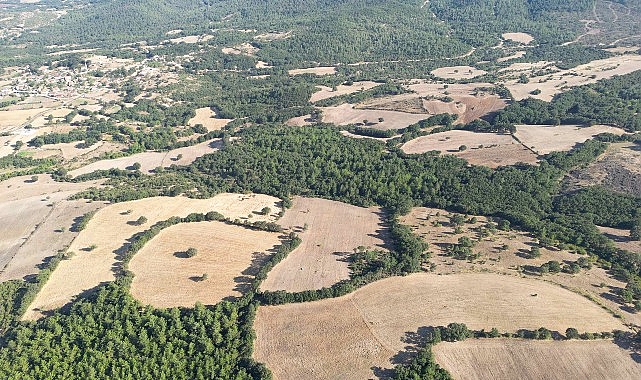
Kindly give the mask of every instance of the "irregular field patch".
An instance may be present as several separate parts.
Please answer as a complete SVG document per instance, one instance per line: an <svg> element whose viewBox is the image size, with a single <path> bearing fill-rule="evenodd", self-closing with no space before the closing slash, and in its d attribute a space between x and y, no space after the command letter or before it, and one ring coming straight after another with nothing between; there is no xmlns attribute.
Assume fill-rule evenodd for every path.
<svg viewBox="0 0 641 380"><path fill-rule="evenodd" d="M452 322L466 323L472 329L489 329L496 327L502 331L514 331L521 328L534 329L544 326L552 330L563 331L568 327L574 327L582 331L608 331L625 328L619 321L585 298L551 284L522 278L492 274L464 274L443 276L423 273L400 277L389 278L368 285L344 297L308 303L259 307L255 323L257 338L255 342L254 359L265 363L279 380L308 378L323 379L352 378L374 378L374 368L384 369L392 367L391 358L407 348L402 339L407 334L425 326L446 325Z"/></svg>
<svg viewBox="0 0 641 380"><path fill-rule="evenodd" d="M183 223L166 228L150 241L130 261L129 268L135 275L131 287L131 294L142 302L158 307L192 306L198 301L207 304L214 304L228 297L239 297L246 291L256 271L270 257L267 252L279 244L278 233L262 232L220 222L199 222L197 223ZM198 250L195 256L189 258L183 255L190 248ZM209 275L205 281L198 278L204 274Z"/></svg>
<svg viewBox="0 0 641 380"><path fill-rule="evenodd" d="M422 114L416 114L394 111L380 110L357 109L351 104L344 104L334 107L319 107L323 112L322 122L340 125L356 124L361 123L366 119L370 123L376 123L372 125L368 125L368 127L384 130L397 129L404 128L421 120L428 118L430 115ZM379 118L384 118L383 122L377 122Z"/></svg>
<svg viewBox="0 0 641 380"><path fill-rule="evenodd" d="M445 79L471 79L483 75L487 74L487 72L470 66L452 66L450 67L442 67L431 71L431 74L437 77Z"/></svg>
<svg viewBox="0 0 641 380"><path fill-rule="evenodd" d="M193 126L197 124L201 124L210 131L220 130L233 119L221 119L215 118L216 114L210 107L196 109L196 116L188 121L189 125Z"/></svg>
<svg viewBox="0 0 641 380"><path fill-rule="evenodd" d="M312 94L309 101L313 103L321 100L337 96L351 94L360 91L364 90L368 90L377 86L381 85L381 83L374 82L370 81L361 81L359 82L355 82L351 85L345 85L343 84L336 86L336 90L332 90L332 88L325 86L316 86L320 89L318 91Z"/></svg>
<svg viewBox="0 0 641 380"><path fill-rule="evenodd" d="M545 125L517 125L516 130L515 137L526 146L541 154L547 154L556 151L566 151L571 149L575 144L584 142L589 139L601 133L611 133L617 135L622 135L626 132L619 128L602 125L596 125L588 127L583 127L572 125L546 126Z"/></svg>
<svg viewBox="0 0 641 380"><path fill-rule="evenodd" d="M350 277L346 256L359 246L381 248L384 244L385 228L382 224L380 209L358 207L339 202L315 198L299 198L294 198L293 205L278 222L284 229L297 232L302 241L300 245L271 270L261 286L261 290L284 290L292 292L324 288Z"/></svg>
<svg viewBox="0 0 641 380"><path fill-rule="evenodd" d="M289 75L314 74L320 76L327 75L331 75L336 73L336 67L332 66L319 66L321 67L316 67L301 69L293 69L288 71Z"/></svg>
<svg viewBox="0 0 641 380"><path fill-rule="evenodd" d="M508 380L517 379L636 379L641 378L641 366L630 356L630 352L620 348L611 341L540 341L509 339L469 339L462 342L451 343L447 342L440 343L432 348L436 360L442 367L449 371L453 378L462 380L467 379Z"/></svg>
<svg viewBox="0 0 641 380"><path fill-rule="evenodd" d="M118 256L128 244L132 236L151 227L155 223L175 216L184 217L193 212L202 213L216 211L230 218L244 218L265 207L270 207L272 215L254 215L252 220L266 220L273 221L279 211L278 198L255 194L246 195L240 194L220 194L210 199L191 199L183 197L156 197L114 204L104 208L96 213L84 229L71 244L68 251L75 253L71 258L60 263L36 297L23 318L28 319L38 319L45 312L64 305L77 295L98 286L102 282L115 280L114 268L118 262ZM141 216L147 217L147 222L139 226L135 221Z"/></svg>
<svg viewBox="0 0 641 380"><path fill-rule="evenodd" d="M503 39L521 43L526 45L532 43L530 42L534 41L534 37L526 33L518 32L515 32L511 33L505 33L501 35Z"/></svg>

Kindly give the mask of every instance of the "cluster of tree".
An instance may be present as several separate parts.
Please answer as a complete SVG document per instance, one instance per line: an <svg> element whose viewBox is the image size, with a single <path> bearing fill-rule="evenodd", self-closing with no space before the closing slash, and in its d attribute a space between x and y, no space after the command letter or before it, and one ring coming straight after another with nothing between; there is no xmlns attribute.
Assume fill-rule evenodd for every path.
<svg viewBox="0 0 641 380"><path fill-rule="evenodd" d="M367 90L359 91L355 93L336 96L321 100L314 103L316 106L323 107L335 106L346 103L355 104L369 99L406 93L411 92L401 85L394 83L385 83Z"/></svg>
<svg viewBox="0 0 641 380"><path fill-rule="evenodd" d="M463 236L458 239L458 243L449 245L446 250L447 255L459 260L473 260L479 257L479 253L475 253L472 249L475 245L473 241L469 237Z"/></svg>
<svg viewBox="0 0 641 380"><path fill-rule="evenodd" d="M75 232L79 232L85 229L90 220L91 220L97 211L90 211L80 217L75 219L73 224L70 229L71 231Z"/></svg>

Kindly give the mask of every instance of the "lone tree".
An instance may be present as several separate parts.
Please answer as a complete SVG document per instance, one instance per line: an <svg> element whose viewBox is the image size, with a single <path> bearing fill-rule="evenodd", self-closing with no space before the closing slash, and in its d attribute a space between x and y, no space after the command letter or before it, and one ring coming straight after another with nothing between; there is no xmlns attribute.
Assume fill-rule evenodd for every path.
<svg viewBox="0 0 641 380"><path fill-rule="evenodd" d="M185 253L188 258L194 257L197 253L197 249L192 247L189 247Z"/></svg>
<svg viewBox="0 0 641 380"><path fill-rule="evenodd" d="M136 162L132 165L132 169L135 170L140 170L141 168L141 164L138 162Z"/></svg>
<svg viewBox="0 0 641 380"><path fill-rule="evenodd" d="M142 225L146 223L147 223L148 219L144 216L140 216L136 221L137 226L138 225Z"/></svg>
<svg viewBox="0 0 641 380"><path fill-rule="evenodd" d="M271 213L271 209L269 207L265 207L261 209L260 214L263 215L269 215Z"/></svg>

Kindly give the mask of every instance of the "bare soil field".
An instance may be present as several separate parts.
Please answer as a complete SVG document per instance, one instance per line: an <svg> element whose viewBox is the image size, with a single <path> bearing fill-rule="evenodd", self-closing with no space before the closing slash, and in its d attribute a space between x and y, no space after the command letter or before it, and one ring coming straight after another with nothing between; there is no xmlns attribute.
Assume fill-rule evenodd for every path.
<svg viewBox="0 0 641 380"><path fill-rule="evenodd" d="M37 319L48 311L64 305L81 293L92 289L104 282L114 280L114 268L118 266L118 256L134 234L146 230L155 223L173 216L185 216L193 212L205 213L209 211L216 211L230 218L245 218L252 213L252 220L274 220L276 214L280 210L278 206L279 199L270 196L253 194L220 194L210 199L191 199L183 197L156 197L114 204L104 208L97 212L69 247L68 251L75 253L70 259L61 262L37 296L23 318L28 319ZM265 207L270 207L272 214L265 216L253 214ZM141 216L148 218L145 224L139 225L135 222Z"/></svg>
<svg viewBox="0 0 641 380"><path fill-rule="evenodd" d="M319 107L323 112L323 116L322 121L326 123L332 123L338 125L344 125L362 123L364 119L376 124L370 126L370 127L383 130L397 129L404 128L421 120L426 119L430 115L422 114L415 114L402 112L381 110L355 109L353 104L344 104L334 107ZM385 120L382 122L377 122L381 116Z"/></svg>
<svg viewBox="0 0 641 380"><path fill-rule="evenodd" d="M440 78L447 79L453 79L457 80L462 79L470 79L487 74L487 72L470 66L452 66L450 67L444 67L433 70L431 74Z"/></svg>
<svg viewBox="0 0 641 380"><path fill-rule="evenodd" d="M518 162L534 164L538 161L536 155L524 147L509 135L504 134L480 133L458 130L443 132L419 137L404 144L401 149L407 154L418 154L436 150L440 151L444 154L452 154L464 159L475 165L484 165L492 168L505 165L512 165ZM461 151L460 146L466 146L465 150Z"/></svg>
<svg viewBox="0 0 641 380"><path fill-rule="evenodd" d="M309 101L313 103L325 99L337 96L351 94L360 91L368 90L377 86L381 85L381 83L374 82L370 81L361 81L359 82L355 82L351 85L342 85L336 86L336 90L333 91L332 88L325 86L318 86L319 90L313 94Z"/></svg>
<svg viewBox="0 0 641 380"><path fill-rule="evenodd" d="M209 153L217 151L221 143L221 139L215 139L191 146L180 148L165 152L145 152L114 159L98 161L71 171L68 173L73 177L93 172L99 170L107 170L112 168L127 169L132 167L135 163L139 163L141 166L140 170L149 173L159 166L164 167L168 167L174 164L179 165L188 165L197 158ZM181 158L177 159L180 154Z"/></svg>
<svg viewBox="0 0 641 380"><path fill-rule="evenodd" d="M488 218L475 216L476 222L468 221L459 227L458 233L450 221L452 214L440 209L417 207L401 218L401 223L408 225L419 236L429 244L431 255L430 262L435 265L432 272L440 274L477 273L497 273L514 276L525 276L529 278L559 285L591 300L595 303L620 316L626 322L641 325L641 316L628 306L624 304L618 294L627 285L604 269L594 265L589 269L582 269L576 274L563 273L540 275L536 268L545 263L554 260L564 265L573 263L582 257L589 257L554 248L540 247L540 258L527 258L527 254L533 246L538 246L538 240L530 234L516 230L506 231L487 231ZM478 254L478 258L471 260L459 260L447 255L447 248L450 244L457 243L461 236L466 236L474 242L473 253Z"/></svg>
<svg viewBox="0 0 641 380"><path fill-rule="evenodd" d="M556 331L564 331L568 327L574 327L581 331L608 331L625 328L621 323L599 307L582 297L559 287L539 281L493 274L477 274L439 275L423 273L385 279L368 285L344 297L300 304L259 307L254 325L257 336L253 358L268 365L277 380L311 378L320 379L355 378L374 378L393 366L392 358L399 353L405 352L407 344L403 340L408 333L415 333L420 327L442 325L454 322L466 323L470 328L488 330L495 327L502 331L515 331L522 328L535 329L543 326Z"/></svg>
<svg viewBox="0 0 641 380"><path fill-rule="evenodd" d="M358 139L362 139L364 138L376 140L384 143L385 142L395 137L385 138L379 138L354 134L349 132L345 130L339 132L343 135L343 136Z"/></svg>
<svg viewBox="0 0 641 380"><path fill-rule="evenodd" d="M511 79L506 82L506 86L517 101L529 97L537 98L546 101L550 101L554 95L562 92L567 89L574 87L597 82L598 80L615 76L627 74L641 69L641 55L635 54L626 54L587 63L568 70L560 70L552 74L548 74L537 76L531 76L528 83L518 83L518 79ZM538 89L542 92L537 95L532 95L531 92Z"/></svg>
<svg viewBox="0 0 641 380"><path fill-rule="evenodd" d="M231 47L222 48L222 52L225 54L239 55L244 54L242 55L252 56L256 54L260 49L248 43L244 43L236 46L234 47L229 48Z"/></svg>
<svg viewBox="0 0 641 380"><path fill-rule="evenodd" d="M198 301L204 304L214 304L228 298L241 296L248 288L257 270L270 256L269 251L279 244L278 233L262 232L220 222L201 222L197 223L182 223L165 229L134 256L128 267L135 275L131 287L132 295L143 302L157 307L192 306ZM190 248L198 250L195 256L188 258L184 253ZM204 274L208 274L208 278L201 281L200 277Z"/></svg>
<svg viewBox="0 0 641 380"><path fill-rule="evenodd" d="M506 33L502 34L502 38L506 40L510 40L516 42L527 45L534 41L534 37L526 33L518 32L514 32L516 33Z"/></svg>
<svg viewBox="0 0 641 380"><path fill-rule="evenodd" d="M24 124L28 123L39 114L49 111L48 109L40 108L35 109L15 110L4 110L0 111L0 132L2 132L18 128Z"/></svg>
<svg viewBox="0 0 641 380"><path fill-rule="evenodd" d="M315 289L330 286L349 277L348 262L344 259L359 246L383 249L386 230L382 223L381 209L375 208L363 208L339 202L315 198L296 197L293 202L293 207L287 210L278 223L286 229L298 232L302 242L297 248L271 270L261 286L262 290L284 290L292 292Z"/></svg>
<svg viewBox="0 0 641 380"><path fill-rule="evenodd" d="M440 343L432 348L436 361L451 374L453 378L462 380L469 379L505 380L520 379L609 379L613 380L641 378L641 365L631 357L631 353L608 340L602 341L540 341L509 339L469 339L462 342L451 343L447 342Z"/></svg>
<svg viewBox="0 0 641 380"><path fill-rule="evenodd" d="M613 240L617 248L634 252L641 253L641 241L635 241L630 239L630 230L612 228L603 226L597 226L601 233Z"/></svg>
<svg viewBox="0 0 641 380"><path fill-rule="evenodd" d="M516 133L513 135L526 146L535 151L541 155L556 151L566 151L571 149L575 144L584 142L592 137L602 133L611 133L617 135L625 134L625 131L619 128L602 125L596 125L589 127L583 127L572 125L549 126L541 125L518 125Z"/></svg>
<svg viewBox="0 0 641 380"><path fill-rule="evenodd" d="M526 55L526 51L518 51L508 56L502 57L497 59L498 62L504 62L515 59L521 58Z"/></svg>
<svg viewBox="0 0 641 380"><path fill-rule="evenodd" d="M307 114L302 116L294 117L286 121L286 125L291 126L305 126L312 125L313 123L311 119L311 114Z"/></svg>
<svg viewBox="0 0 641 380"><path fill-rule="evenodd" d="M565 182L573 189L595 185L600 185L617 192L628 194L636 196L641 196L641 152L638 145L631 143L616 143L610 144L606 152L599 157L585 168L581 168L572 172L565 178Z"/></svg>
<svg viewBox="0 0 641 380"><path fill-rule="evenodd" d="M200 108L196 110L196 116L188 121L189 125L193 126L197 124L201 124L210 131L215 131L220 130L233 119L221 119L215 118L216 114L210 107L206 107L204 108Z"/></svg>
<svg viewBox="0 0 641 380"><path fill-rule="evenodd" d="M332 66L320 66L316 67L301 69L293 69L288 71L289 75L314 74L320 76L327 75L331 75L336 73L336 67Z"/></svg>

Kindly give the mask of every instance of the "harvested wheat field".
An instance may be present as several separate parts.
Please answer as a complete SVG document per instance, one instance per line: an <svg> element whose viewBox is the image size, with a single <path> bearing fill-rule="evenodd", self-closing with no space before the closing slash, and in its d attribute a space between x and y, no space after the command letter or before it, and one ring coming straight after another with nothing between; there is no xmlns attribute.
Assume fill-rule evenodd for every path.
<svg viewBox="0 0 641 380"><path fill-rule="evenodd" d="M278 212L278 198L256 194L220 194L210 199L191 199L183 197L156 197L114 204L104 208L96 213L70 246L68 251L75 253L70 259L61 262L37 296L23 318L28 319L36 319L43 315L43 311L51 310L64 305L81 292L91 289L106 281L112 281L114 277L114 266L118 265L118 255L134 234L146 230L155 223L177 215L183 217L193 212L205 213L209 211L216 211L230 218L243 218L268 206L273 212L269 215L254 215L252 220L273 220ZM148 219L142 226L135 223L141 215Z"/></svg>
<svg viewBox="0 0 641 380"><path fill-rule="evenodd" d="M611 341L540 341L513 339L469 339L465 341L452 343L446 342L437 344L432 350L437 363L450 372L453 378L462 380L469 379L487 380L538 379L607 379L616 380L641 378L641 366L631 356L630 352L619 347Z"/></svg>
<svg viewBox="0 0 641 380"><path fill-rule="evenodd" d="M50 110L43 108L36 108L38 109L14 110L4 110L0 111L0 132L2 132L13 128L17 128L27 123L38 115L45 113Z"/></svg>
<svg viewBox="0 0 641 380"><path fill-rule="evenodd" d="M542 155L557 151L568 151L578 143L581 143L601 133L611 133L617 135L622 135L626 132L619 128L602 125L596 125L588 127L583 127L572 125L549 126L545 125L517 125L515 136L524 145Z"/></svg>
<svg viewBox="0 0 641 380"><path fill-rule="evenodd" d="M527 45L534 41L534 37L526 33L519 32L516 32L512 33L506 33L502 34L502 38L506 40L510 40L516 42Z"/></svg>
<svg viewBox="0 0 641 380"><path fill-rule="evenodd" d="M332 75L336 73L336 67L332 66L320 66L316 67L301 69L293 69L288 71L289 75L314 74L320 76L328 75Z"/></svg>
<svg viewBox="0 0 641 380"><path fill-rule="evenodd" d="M368 125L368 127L383 130L397 129L404 128L421 120L428 118L430 115L422 114L417 114L393 111L385 110L379 110L357 109L351 104L344 104L334 107L319 107L323 112L322 122L339 125L358 124L366 120L370 123L376 123L372 125ZM378 122L379 118L383 118L383 122Z"/></svg>
<svg viewBox="0 0 641 380"><path fill-rule="evenodd" d="M386 227L383 226L381 211L377 208L363 208L339 202L315 198L305 198L299 197L294 199L293 205L278 222L281 226L299 233L302 243L282 261L271 270L261 286L262 290L286 290L292 292L328 287L342 280L349 278L349 269L344 257L360 246L376 248L383 248Z"/></svg>
<svg viewBox="0 0 641 380"><path fill-rule="evenodd" d="M514 139L510 134L480 133L458 130L448 131L419 137L404 144L401 148L407 154L420 154L435 150L440 151L444 154L453 154L475 165L483 165L495 168L499 166L512 165L518 162L533 164L537 162L537 155L524 147ZM461 150L464 145L465 149Z"/></svg>
<svg viewBox="0 0 641 380"><path fill-rule="evenodd" d="M617 248L634 252L641 253L641 241L635 241L630 239L630 232L629 230L613 228L609 227L601 226L597 226L600 232L609 238L613 240Z"/></svg>
<svg viewBox="0 0 641 380"><path fill-rule="evenodd" d="M457 80L462 79L470 79L487 74L487 72L470 66L452 66L450 67L444 67L433 70L431 74L437 77L445 79L453 79Z"/></svg>
<svg viewBox="0 0 641 380"><path fill-rule="evenodd" d="M357 378L361 379L374 378L379 371L393 367L391 357L405 350L407 344L402 341L407 333L416 332L420 327L442 325L454 322L466 323L472 329L489 329L495 327L502 331L515 331L522 328L535 329L543 326L556 331L564 331L568 327L574 327L581 331L608 331L625 328L622 323L585 298L551 284L522 278L492 274L464 274L443 276L423 273L400 277L389 278L368 285L344 297L307 303L259 307L254 325L257 335L253 358L265 363L279 380L311 378L322 379Z"/></svg>
<svg viewBox="0 0 641 380"><path fill-rule="evenodd" d="M214 139L196 145L180 148L165 152L145 152L114 159L97 161L69 172L69 175L74 177L100 170L107 170L113 168L124 169L131 169L134 164L137 163L141 164L140 171L150 173L157 167L168 167L172 165L187 165L193 162L197 158L209 153L216 152L219 148L221 143L221 139Z"/></svg>
<svg viewBox="0 0 641 380"><path fill-rule="evenodd" d="M248 288L257 270L269 257L269 251L279 244L278 234L264 231L257 231L242 227L218 222L200 222L198 223L183 223L164 229L138 252L130 262L129 268L135 275L131 287L132 295L143 302L157 307L192 306L198 301L207 304L214 304L229 297L240 297ZM184 253L190 248L195 248L198 254L188 258ZM205 280L200 280L203 273L208 275Z"/></svg>
<svg viewBox="0 0 641 380"><path fill-rule="evenodd" d="M332 90L332 87L322 86L316 86L320 90L312 94L309 101L313 103L321 100L337 96L350 94L362 91L371 89L377 86L381 85L381 83L374 82L370 81L362 81L358 82L355 82L351 85L345 85L343 84L336 86L336 90Z"/></svg>
<svg viewBox="0 0 641 380"><path fill-rule="evenodd" d="M210 107L202 108L196 109L196 116L188 121L189 125L193 126L197 124L201 124L210 131L215 131L220 130L233 119L221 119L215 118L216 114Z"/></svg>

